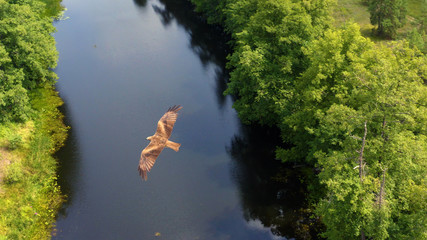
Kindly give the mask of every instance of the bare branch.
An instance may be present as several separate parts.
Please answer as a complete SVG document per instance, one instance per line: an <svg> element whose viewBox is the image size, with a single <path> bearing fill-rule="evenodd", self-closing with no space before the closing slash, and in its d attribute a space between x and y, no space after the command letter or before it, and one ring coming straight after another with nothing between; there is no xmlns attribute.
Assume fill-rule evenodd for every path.
<svg viewBox="0 0 427 240"><path fill-rule="evenodd" d="M350 135L350 137L357 140L362 141L362 138L358 137L359 136Z"/></svg>
<svg viewBox="0 0 427 240"><path fill-rule="evenodd" d="M364 123L364 135L362 139L362 145L361 149L359 153L359 173L360 181L363 182L364 173L364 169L363 156L365 146L367 131L367 119Z"/></svg>
<svg viewBox="0 0 427 240"><path fill-rule="evenodd" d="M377 202L380 209L382 208L380 207L382 207L385 196L385 176L387 168L381 170L383 170L383 176L380 188L380 192L379 193Z"/></svg>

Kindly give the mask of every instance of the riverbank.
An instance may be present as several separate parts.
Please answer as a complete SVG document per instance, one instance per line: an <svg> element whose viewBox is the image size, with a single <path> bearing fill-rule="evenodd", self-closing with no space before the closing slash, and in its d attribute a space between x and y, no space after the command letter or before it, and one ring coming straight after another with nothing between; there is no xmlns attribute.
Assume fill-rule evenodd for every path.
<svg viewBox="0 0 427 240"><path fill-rule="evenodd" d="M1 30L5 33L0 40L0 75L3 79L0 83L0 219L0 239L49 239L57 212L65 198L56 183L57 167L57 162L53 155L63 144L67 136L67 128L63 123L63 115L57 108L63 104L54 87L56 76L51 70L56 66L57 54L55 47L55 42L51 34L55 30L52 24L52 16L58 16L60 11L58 7L61 1L47 1L48 6L36 1L25 1L18 3L0 0ZM52 10L50 6L55 6L56 10Z"/></svg>
<svg viewBox="0 0 427 240"><path fill-rule="evenodd" d="M0 239L45 239L49 238L55 219L56 213L64 200L56 181L57 160L51 156L65 141L67 133L67 127L62 123L63 116L57 108L63 103L51 85L34 90L31 95L31 105L35 111L32 120L21 123L10 123L0 125L0 174L0 210L1 214L0 223Z"/></svg>

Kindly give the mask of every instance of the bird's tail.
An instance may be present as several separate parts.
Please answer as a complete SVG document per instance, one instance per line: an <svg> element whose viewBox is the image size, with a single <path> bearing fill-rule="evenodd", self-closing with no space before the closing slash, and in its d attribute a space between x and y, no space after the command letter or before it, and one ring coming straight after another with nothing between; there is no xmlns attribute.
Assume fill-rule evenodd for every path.
<svg viewBox="0 0 427 240"><path fill-rule="evenodd" d="M181 144L173 142L168 140L166 143L166 147L168 147L172 149L177 152L178 152L181 145Z"/></svg>

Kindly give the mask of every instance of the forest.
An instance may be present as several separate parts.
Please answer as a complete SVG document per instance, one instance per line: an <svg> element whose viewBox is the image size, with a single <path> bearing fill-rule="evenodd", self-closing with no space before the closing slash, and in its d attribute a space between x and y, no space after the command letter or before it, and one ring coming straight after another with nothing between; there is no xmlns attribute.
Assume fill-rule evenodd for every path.
<svg viewBox="0 0 427 240"><path fill-rule="evenodd" d="M62 9L58 0L50 1L24 0L0 0L0 216L0 239L45 239L50 237L56 213L64 199L56 182L56 174L57 162L51 155L62 146L67 134L67 127L62 123L63 116L58 109L62 102L54 88L57 77L52 69L55 68L58 56L52 34L56 30L53 26L53 18L60 16Z"/></svg>
<svg viewBox="0 0 427 240"><path fill-rule="evenodd" d="M235 97L234 107L244 123L278 127L284 145L276 148L276 158L284 162L307 165L319 171L311 185L311 199L315 214L327 228L320 236L330 239L427 239L427 231L427 71L426 44L427 2L404 0L372 0L356 1L310 0L306 1L284 0L192 0L199 12L203 13L209 23L221 25L231 37L232 52L228 57L228 67L230 71L230 81L225 93ZM367 13L354 12L361 9ZM352 20L345 15L355 16Z"/></svg>

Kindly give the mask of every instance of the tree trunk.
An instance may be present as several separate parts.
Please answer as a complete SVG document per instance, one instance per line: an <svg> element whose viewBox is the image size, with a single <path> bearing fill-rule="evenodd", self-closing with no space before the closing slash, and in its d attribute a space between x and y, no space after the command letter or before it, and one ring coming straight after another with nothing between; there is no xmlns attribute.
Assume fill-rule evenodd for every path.
<svg viewBox="0 0 427 240"><path fill-rule="evenodd" d="M381 210L381 206L382 207L385 194L385 174L387 169L386 167L383 171L383 178L381 183L379 195L378 202L379 207Z"/></svg>
<svg viewBox="0 0 427 240"><path fill-rule="evenodd" d="M366 240L366 238L363 230L361 230L361 240Z"/></svg>
<svg viewBox="0 0 427 240"><path fill-rule="evenodd" d="M362 145L361 149L359 153L359 173L360 181L363 182L364 173L364 169L363 156L365 146L367 131L367 121L365 121L364 124L364 135L362 139Z"/></svg>

